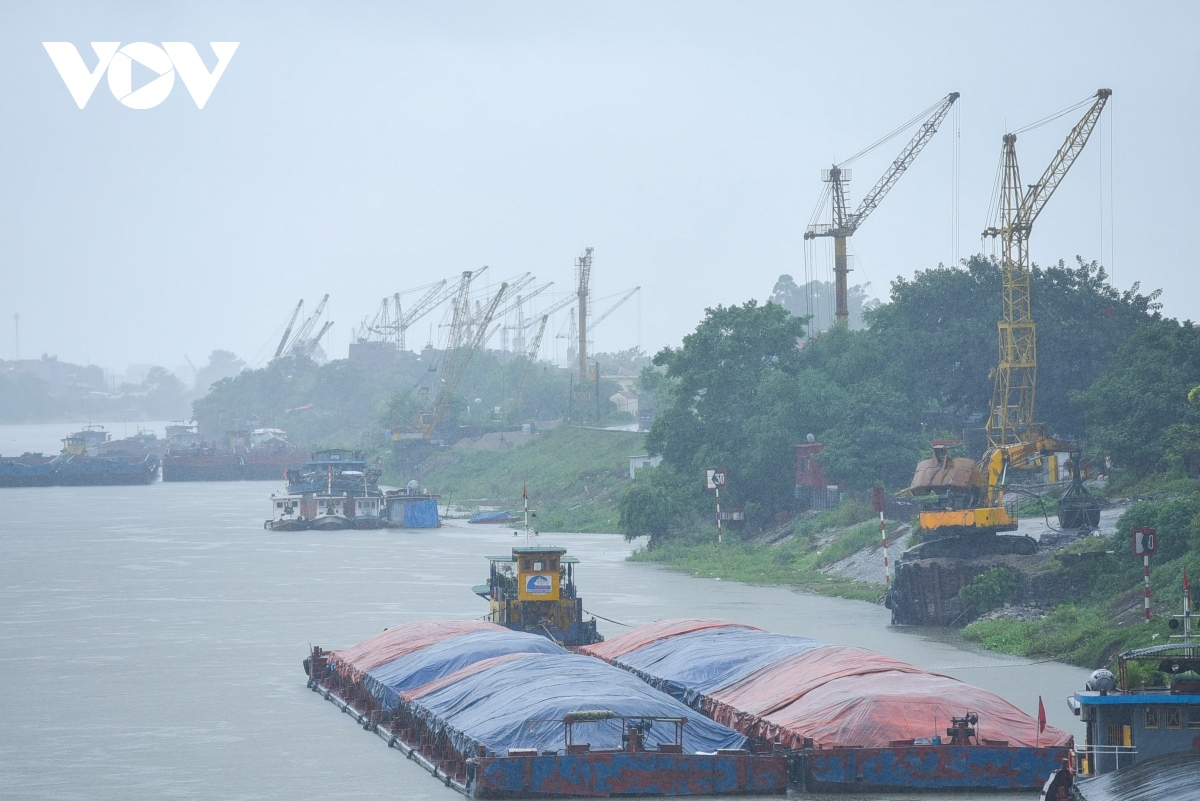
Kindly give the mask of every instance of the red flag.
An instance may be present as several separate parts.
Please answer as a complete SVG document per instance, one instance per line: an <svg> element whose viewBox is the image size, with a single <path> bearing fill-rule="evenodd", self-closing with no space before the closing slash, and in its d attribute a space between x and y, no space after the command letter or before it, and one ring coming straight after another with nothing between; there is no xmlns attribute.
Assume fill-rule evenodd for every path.
<svg viewBox="0 0 1200 801"><path fill-rule="evenodd" d="M523 484L523 498L527 498L527 491L526 486L527 485Z"/></svg>
<svg viewBox="0 0 1200 801"><path fill-rule="evenodd" d="M1189 592L1190 588L1189 587L1188 574L1187 576L1186 566L1183 569L1183 582L1185 593Z"/></svg>
<svg viewBox="0 0 1200 801"><path fill-rule="evenodd" d="M1038 719L1038 731L1039 733L1045 730L1047 725L1046 715L1041 696L1039 696Z"/></svg>

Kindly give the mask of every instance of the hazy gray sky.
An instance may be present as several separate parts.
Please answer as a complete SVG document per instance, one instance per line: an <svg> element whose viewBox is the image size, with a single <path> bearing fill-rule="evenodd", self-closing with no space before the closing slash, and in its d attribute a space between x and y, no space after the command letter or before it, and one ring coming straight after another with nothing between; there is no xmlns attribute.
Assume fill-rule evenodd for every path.
<svg viewBox="0 0 1200 801"><path fill-rule="evenodd" d="M1081 255L1111 265L1118 287L1163 288L1167 314L1195 318L1200 292L1190 234L1200 176L1197 157L1198 16L1195 3L973 3L724 3L5 3L0 6L0 357L13 357L13 312L21 315L21 351L122 369L132 361L179 365L221 346L249 359L268 345L299 297L312 304L328 291L333 355L343 356L352 328L385 295L488 263L493 280L528 270L570 291L575 256L593 245L598 298L641 284L643 292L595 332L599 350L678 343L709 306L767 297L779 273L804 278L802 234L820 194L819 170L854 153L951 91L960 91L960 255L979 251L1002 135L1108 87L1115 91L1101 129L1035 226L1031 252L1038 263ZM851 242L859 270L850 277L885 296L890 279L953 259L951 119ZM102 81L84 110L77 109L41 42L72 41L92 68L91 41L191 41L212 68L211 40L242 43L203 111L178 82L166 101L149 111L125 108ZM1025 179L1036 180L1080 111L1017 141ZM857 163L850 196L855 204L900 149L900 138ZM822 245L816 275L828 272Z"/></svg>

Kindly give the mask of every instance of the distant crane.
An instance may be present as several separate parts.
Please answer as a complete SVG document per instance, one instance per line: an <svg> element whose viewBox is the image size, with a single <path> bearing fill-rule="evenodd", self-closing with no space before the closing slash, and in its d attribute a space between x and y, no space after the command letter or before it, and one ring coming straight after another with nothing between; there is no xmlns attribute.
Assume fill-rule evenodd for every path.
<svg viewBox="0 0 1200 801"><path fill-rule="evenodd" d="M576 259L576 269L577 287L576 292L578 303L578 347L577 351L578 357L579 383L583 386L587 381L587 305L592 264L593 248L588 246L582 255Z"/></svg>
<svg viewBox="0 0 1200 801"><path fill-rule="evenodd" d="M543 314L541 318L536 332L526 354L526 362L520 375L514 406L518 411L522 408L525 394L532 370L537 361L537 357L539 353L549 317L549 314Z"/></svg>
<svg viewBox="0 0 1200 801"><path fill-rule="evenodd" d="M809 226L804 235L806 240L818 237L833 237L835 249L834 264L836 304L836 323L843 327L848 326L849 312L848 307L846 239L852 235L879 204L935 133L954 103L961 95L953 91L937 105L889 168L868 193L854 212L849 212L845 185L852 177L845 165L887 140L890 135L840 165L835 164L829 169L823 171L822 178L829 186L832 210L832 223Z"/></svg>
<svg viewBox="0 0 1200 801"><path fill-rule="evenodd" d="M278 359L284 351L287 344L293 328L303 305L303 298L298 303L287 325L272 359Z"/></svg>
<svg viewBox="0 0 1200 801"><path fill-rule="evenodd" d="M482 316L476 323L474 337L464 343L462 335L466 328L465 316L469 316L468 296L464 291L456 303L455 315L457 324L452 323L451 340L458 331L457 344L453 351L447 350L443 358L442 376L432 413L419 415L420 438L427 440L432 438L474 354L482 343L498 307L508 287L508 283L502 283L499 290L484 309ZM469 273L464 273L464 285L469 288L470 280Z"/></svg>
<svg viewBox="0 0 1200 801"><path fill-rule="evenodd" d="M591 327L593 330L603 321L640 290L640 286L638 286L628 292L623 296L612 306L592 322Z"/></svg>

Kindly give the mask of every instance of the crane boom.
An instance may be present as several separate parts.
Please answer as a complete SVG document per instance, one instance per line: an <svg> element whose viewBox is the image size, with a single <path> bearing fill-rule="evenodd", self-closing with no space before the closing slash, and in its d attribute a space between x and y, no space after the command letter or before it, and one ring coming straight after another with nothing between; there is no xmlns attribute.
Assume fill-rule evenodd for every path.
<svg viewBox="0 0 1200 801"><path fill-rule="evenodd" d="M520 376L514 408L519 411L523 406L523 401L532 370L537 361L537 357L541 347L541 344L550 314L543 314L540 319L538 327L526 354L526 361Z"/></svg>
<svg viewBox="0 0 1200 801"><path fill-rule="evenodd" d="M272 359L278 359L284 351L296 320L301 310L304 301L301 299L294 310L288 323L274 355Z"/></svg>
<svg viewBox="0 0 1200 801"><path fill-rule="evenodd" d="M856 211L849 213L845 185L850 179L850 173L844 166L835 164L823 173L823 180L830 184L832 215L832 222L828 224L810 225L804 235L804 239L829 236L834 238L835 251L834 262L836 306L835 316L838 326L847 326L849 317L847 275L850 270L847 263L846 242L879 204L931 139L959 96L958 92L951 92L935 109L905 146L889 168L866 195Z"/></svg>
<svg viewBox="0 0 1200 801"><path fill-rule="evenodd" d="M312 338L298 344L301 349L301 354L307 357L311 357L321 339L335 323L332 321L326 321L318 333Z"/></svg>
<svg viewBox="0 0 1200 801"><path fill-rule="evenodd" d="M591 327L593 329L597 326L629 299L640 290L640 286L629 291L612 306L592 322Z"/></svg>
<svg viewBox="0 0 1200 801"><path fill-rule="evenodd" d="M864 198L855 212L850 218L851 231L856 230L896 183L937 131L940 125L960 95L955 91L947 96L939 107L921 126L889 168Z"/></svg>
<svg viewBox="0 0 1200 801"><path fill-rule="evenodd" d="M455 349L465 351L457 355L449 366L449 372L443 372L443 380L438 393L432 414L422 415L420 419L423 439L431 439L474 353L487 337L489 328L496 311L508 287L508 283L502 283L500 289L485 308L482 318L476 326L474 336L464 347ZM464 282L468 287L471 279L469 273L464 273Z"/></svg>
<svg viewBox="0 0 1200 801"><path fill-rule="evenodd" d="M1023 441L1035 427L1037 363L1036 328L1031 311L1029 241L1032 225L1085 146L1111 93L1110 89L1100 89L1094 102L1068 135L1038 182L1023 192L1015 147L1016 134L1005 134L1003 138L1004 175L1000 226L985 229L984 237L1001 237L1002 315L998 323L998 365L994 375L994 386L990 414L986 427L990 448L1000 448Z"/></svg>

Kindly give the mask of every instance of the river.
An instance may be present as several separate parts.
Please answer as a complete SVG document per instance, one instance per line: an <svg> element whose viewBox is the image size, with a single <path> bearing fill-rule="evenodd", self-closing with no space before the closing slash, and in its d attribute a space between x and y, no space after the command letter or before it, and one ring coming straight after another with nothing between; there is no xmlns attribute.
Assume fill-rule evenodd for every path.
<svg viewBox="0 0 1200 801"><path fill-rule="evenodd" d="M486 578L485 554L505 552L514 542L511 531L451 521L440 530L283 533L263 530L271 481L111 487L0 489L0 668L4 676L0 697L5 723L0 740L0 797L16 799L396 799L451 801L457 797L305 688L301 662L312 643L330 648L350 645L398 623L434 617L475 618L485 607L468 589ZM1085 680L1087 671L1055 663L1033 664L967 647L954 635L891 628L883 607L731 582L699 579L624 560L632 548L617 535L545 534L541 541L565 546L582 560L578 579L587 610L631 626L667 617L715 616L830 642L863 646L995 691L1032 715L1043 695L1050 723L1083 736L1063 700ZM600 629L609 638L627 629L602 620ZM918 794L889 794L886 798L921 798Z"/></svg>

